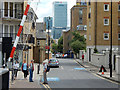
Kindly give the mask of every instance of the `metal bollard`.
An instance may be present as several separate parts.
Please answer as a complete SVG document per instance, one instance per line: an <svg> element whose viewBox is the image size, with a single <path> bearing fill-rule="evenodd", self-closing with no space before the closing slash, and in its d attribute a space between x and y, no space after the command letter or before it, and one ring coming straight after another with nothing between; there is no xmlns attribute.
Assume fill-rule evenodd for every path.
<svg viewBox="0 0 120 90"><path fill-rule="evenodd" d="M38 64L38 69L37 74L39 74L40 66Z"/></svg>

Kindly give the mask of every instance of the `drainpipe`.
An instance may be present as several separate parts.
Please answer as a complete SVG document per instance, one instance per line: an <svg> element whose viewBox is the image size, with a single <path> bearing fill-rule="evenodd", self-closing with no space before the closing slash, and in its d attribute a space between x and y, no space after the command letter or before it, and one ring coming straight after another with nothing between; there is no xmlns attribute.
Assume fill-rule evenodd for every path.
<svg viewBox="0 0 120 90"><path fill-rule="evenodd" d="M95 47L97 50L96 44L97 46L97 0L96 0L95 5L95 24L96 22L95 27Z"/></svg>

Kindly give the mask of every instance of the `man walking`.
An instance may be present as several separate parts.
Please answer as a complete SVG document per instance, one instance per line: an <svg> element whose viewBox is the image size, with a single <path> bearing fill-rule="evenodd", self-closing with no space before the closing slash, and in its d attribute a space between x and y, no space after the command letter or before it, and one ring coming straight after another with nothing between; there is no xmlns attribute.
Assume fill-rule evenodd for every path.
<svg viewBox="0 0 120 90"><path fill-rule="evenodd" d="M43 63L43 74L44 80L43 84L48 84L47 81L47 74L46 76L47 67L46 63Z"/></svg>
<svg viewBox="0 0 120 90"><path fill-rule="evenodd" d="M34 65L33 62L34 64L34 60L31 60L30 67L29 72L30 70L29 82L33 82L32 78L33 78Z"/></svg>

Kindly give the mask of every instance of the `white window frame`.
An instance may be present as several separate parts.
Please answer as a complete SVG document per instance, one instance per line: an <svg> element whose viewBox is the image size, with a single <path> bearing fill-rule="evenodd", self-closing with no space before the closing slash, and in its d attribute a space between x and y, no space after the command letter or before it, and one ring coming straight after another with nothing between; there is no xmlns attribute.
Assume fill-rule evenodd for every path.
<svg viewBox="0 0 120 90"><path fill-rule="evenodd" d="M40 40L37 40L37 46L40 46Z"/></svg>
<svg viewBox="0 0 120 90"><path fill-rule="evenodd" d="M104 4L104 11L110 11L109 10L109 4ZM105 9L105 5L108 5L108 9L107 10Z"/></svg>
<svg viewBox="0 0 120 90"><path fill-rule="evenodd" d="M89 35L89 41L91 41L91 35Z"/></svg>
<svg viewBox="0 0 120 90"><path fill-rule="evenodd" d="M84 30L87 30L87 25L84 25Z"/></svg>
<svg viewBox="0 0 120 90"><path fill-rule="evenodd" d="M104 33L103 36L104 40L109 40L109 33ZM105 38L105 34L108 34L108 38Z"/></svg>
<svg viewBox="0 0 120 90"><path fill-rule="evenodd" d="M119 3L118 5L118 11L120 11L119 7L120 5Z"/></svg>
<svg viewBox="0 0 120 90"><path fill-rule="evenodd" d="M106 20L108 20L108 24L105 24L105 20L107 19L104 19L104 24L105 26L109 25L109 19Z"/></svg>
<svg viewBox="0 0 120 90"><path fill-rule="evenodd" d="M120 34L119 32L118 34L118 40L120 40L119 36Z"/></svg>
<svg viewBox="0 0 120 90"><path fill-rule="evenodd" d="M89 11L91 14L91 8L90 6Z"/></svg>
<svg viewBox="0 0 120 90"><path fill-rule="evenodd" d="M10 17L10 2L8 2L8 16L4 16L4 12L6 11L3 11L3 16L3 17L7 17L6 18L8 17L13 18L15 17L15 3L13 2L12 1L13 5L13 17ZM3 10L5 9L4 4L6 2L3 2Z"/></svg>
<svg viewBox="0 0 120 90"><path fill-rule="evenodd" d="M84 35L84 38L87 39L87 35Z"/></svg>
<svg viewBox="0 0 120 90"><path fill-rule="evenodd" d="M9 33L9 25L7 24L3 24L3 37L6 37L5 32L5 26L8 26L8 32L6 33ZM8 34L7 37L9 36Z"/></svg>
<svg viewBox="0 0 120 90"><path fill-rule="evenodd" d="M120 18L118 18L118 24L120 27L119 19L120 21Z"/></svg>

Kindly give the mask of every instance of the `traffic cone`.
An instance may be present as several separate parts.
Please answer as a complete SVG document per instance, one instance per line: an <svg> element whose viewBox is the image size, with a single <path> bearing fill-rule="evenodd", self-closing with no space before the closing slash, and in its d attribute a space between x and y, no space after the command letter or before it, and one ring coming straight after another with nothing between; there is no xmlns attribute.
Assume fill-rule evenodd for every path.
<svg viewBox="0 0 120 90"><path fill-rule="evenodd" d="M104 69L102 67L102 76L104 73Z"/></svg>

